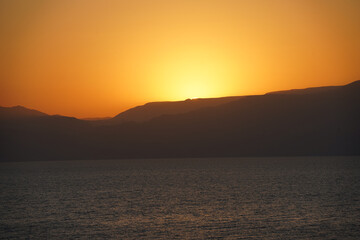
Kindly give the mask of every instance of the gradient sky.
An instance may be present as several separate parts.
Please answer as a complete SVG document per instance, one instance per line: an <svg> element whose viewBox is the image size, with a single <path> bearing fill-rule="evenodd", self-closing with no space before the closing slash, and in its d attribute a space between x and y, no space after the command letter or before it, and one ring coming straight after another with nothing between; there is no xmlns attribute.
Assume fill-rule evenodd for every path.
<svg viewBox="0 0 360 240"><path fill-rule="evenodd" d="M48 113L82 117L113 116L128 108L151 101L176 100L198 97L217 97L235 95L262 94L269 91L327 85L341 85L360 79L360 0L163 0L30 0L0 0L0 106L21 105Z"/></svg>

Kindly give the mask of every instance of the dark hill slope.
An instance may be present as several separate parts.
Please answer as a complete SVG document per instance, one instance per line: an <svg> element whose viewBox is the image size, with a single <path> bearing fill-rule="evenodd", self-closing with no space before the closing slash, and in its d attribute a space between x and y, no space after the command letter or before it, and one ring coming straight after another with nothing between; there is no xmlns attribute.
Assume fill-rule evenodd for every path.
<svg viewBox="0 0 360 240"><path fill-rule="evenodd" d="M211 108L206 108L186 114L162 116L145 123L131 126L114 132L114 142L121 141L125 144L131 142L119 152L125 153L129 156L147 157L224 156L269 156L304 155L360 155L360 82L345 86L334 88L330 91L301 94L282 94L245 97L237 101Z"/></svg>
<svg viewBox="0 0 360 240"><path fill-rule="evenodd" d="M109 120L102 122L105 123L110 123L115 124L132 121L137 122L144 122L163 115L169 115L180 114L188 112L207 107L217 106L223 104L240 99L242 97L224 97L222 98L193 99L184 100L186 101L164 102L154 102L148 103L144 105L135 107L121 113Z"/></svg>
<svg viewBox="0 0 360 240"><path fill-rule="evenodd" d="M25 118L40 117L44 116L48 116L48 115L39 111L30 109L20 106L17 106L13 107L0 107L0 119L10 119Z"/></svg>
<svg viewBox="0 0 360 240"><path fill-rule="evenodd" d="M167 157L214 157L237 156L293 156L316 155L360 155L360 80L349 85L329 88L325 91L305 91L300 94L269 94L258 96L250 96L216 106L201 108L187 113L172 115L163 115L141 123L130 122L116 125L100 126L93 126L87 122L71 118L63 119L39 118L28 121L2 122L0 131L3 143L1 147L0 158L4 160L65 159L89 159Z"/></svg>
<svg viewBox="0 0 360 240"><path fill-rule="evenodd" d="M56 115L52 116L44 114L23 114L19 115L16 108L7 108L0 117L0 160L37 160L72 159L81 158L85 151L80 148L84 147L85 139L91 129L86 121L79 120L75 118ZM27 109L23 108L24 112L32 113Z"/></svg>

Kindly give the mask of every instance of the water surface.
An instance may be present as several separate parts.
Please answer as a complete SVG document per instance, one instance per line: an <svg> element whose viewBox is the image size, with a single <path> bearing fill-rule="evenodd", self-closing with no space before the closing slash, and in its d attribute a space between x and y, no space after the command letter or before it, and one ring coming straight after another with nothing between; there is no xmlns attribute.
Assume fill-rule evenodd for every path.
<svg viewBox="0 0 360 240"><path fill-rule="evenodd" d="M0 238L5 239L107 239L111 238L134 239L359 239L360 233L360 157L298 157L291 158L162 159L128 160L36 162L0 163Z"/></svg>

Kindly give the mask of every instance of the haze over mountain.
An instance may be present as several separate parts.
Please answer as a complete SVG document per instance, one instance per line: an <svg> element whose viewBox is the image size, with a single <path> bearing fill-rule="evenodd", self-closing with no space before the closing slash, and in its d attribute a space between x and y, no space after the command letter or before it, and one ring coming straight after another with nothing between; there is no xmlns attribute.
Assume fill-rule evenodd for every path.
<svg viewBox="0 0 360 240"><path fill-rule="evenodd" d="M213 99L200 99L175 102L151 103L129 110L114 117L110 125L95 125L88 121L59 116L51 116L32 110L17 107L0 109L1 150L0 157L2 161L21 160L92 159L170 157L278 156L319 155L360 155L360 80L344 86L316 88L275 92L263 95ZM28 119L28 115L34 116Z"/></svg>

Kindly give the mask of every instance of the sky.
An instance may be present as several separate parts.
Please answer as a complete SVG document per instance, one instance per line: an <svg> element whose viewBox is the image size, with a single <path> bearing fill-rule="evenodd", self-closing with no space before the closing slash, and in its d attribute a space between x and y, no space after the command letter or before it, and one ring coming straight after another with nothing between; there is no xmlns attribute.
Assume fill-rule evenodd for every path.
<svg viewBox="0 0 360 240"><path fill-rule="evenodd" d="M152 101L175 101L190 98L201 98L261 94L271 91L329 85L343 85L360 79L360 0L123 0L1 0L0 5L0 106L11 106L20 105L47 113L79 117L98 117L113 116L129 108Z"/></svg>

